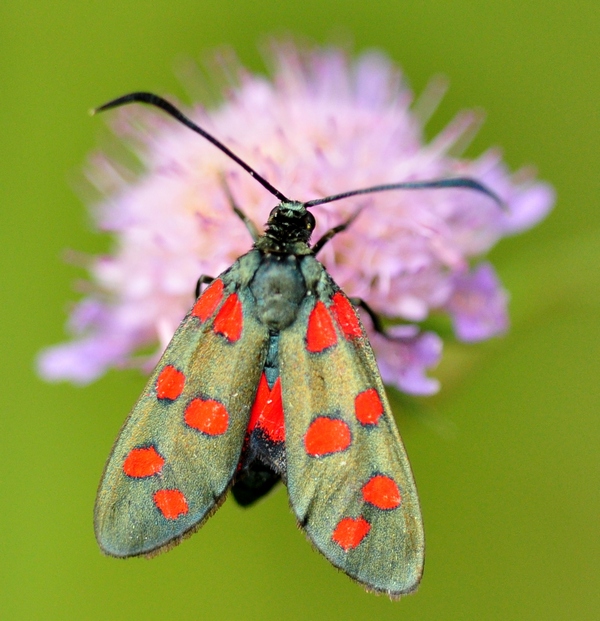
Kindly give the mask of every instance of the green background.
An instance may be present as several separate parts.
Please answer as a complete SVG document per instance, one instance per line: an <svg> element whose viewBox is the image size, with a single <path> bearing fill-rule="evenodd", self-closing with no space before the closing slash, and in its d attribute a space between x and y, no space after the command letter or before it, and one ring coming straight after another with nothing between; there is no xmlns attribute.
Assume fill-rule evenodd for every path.
<svg viewBox="0 0 600 621"><path fill-rule="evenodd" d="M417 619L538 620L600 618L599 481L600 326L599 83L600 23L597 1L454 0L434 2L306 0L302 3L265 0L128 1L4 0L0 7L0 177L2 305L2 391L0 530L0 617L4 619L305 619ZM473 155L492 144L500 144L511 167L533 162L558 191L558 205L548 220L530 233L502 242L491 257L512 297L513 328L505 338L481 345L448 347L438 374L445 383L439 396L421 401L422 411L397 414L420 490L428 547L424 579L418 593L396 603L364 592L314 552L295 526L283 489L252 510L243 511L228 501L200 532L177 548L152 560L119 561L101 556L92 533L92 510L97 483L114 437L145 380L136 372L112 373L88 388L44 384L33 372L33 358L40 347L63 340L66 303L77 298L71 287L81 272L60 260L65 248L95 253L107 247L107 240L92 233L85 208L72 189L87 153L96 146L104 124L87 116L87 109L125 91L145 89L184 95L173 70L179 58L200 57L218 45L231 45L250 68L262 68L256 45L268 35L288 32L317 42L352 41L357 51L377 46L402 65L413 87L420 92L431 75L442 72L451 78L451 89L431 126L430 135L461 108L481 106L489 118L469 151Z"/></svg>

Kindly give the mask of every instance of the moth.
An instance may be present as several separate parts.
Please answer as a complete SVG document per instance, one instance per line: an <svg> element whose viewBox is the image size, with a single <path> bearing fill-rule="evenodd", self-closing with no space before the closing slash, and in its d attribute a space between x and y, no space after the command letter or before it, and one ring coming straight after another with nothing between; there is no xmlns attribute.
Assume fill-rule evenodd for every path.
<svg viewBox="0 0 600 621"><path fill-rule="evenodd" d="M95 508L95 532L100 548L114 557L151 556L174 545L200 527L226 498L229 488L238 504L248 506L266 494L281 480L287 487L290 504L300 526L317 549L335 566L368 589L397 598L418 588L424 564L424 531L417 493L409 462L393 418L371 346L355 307L359 306L370 315L376 330L384 332L376 315L363 301L347 298L315 256L334 235L344 232L357 214L328 232L311 247L309 243L316 222L310 208L356 195L395 190L427 188L470 188L498 200L494 193L474 179L460 178L381 185L304 202L290 200L224 145L165 100L151 93L137 92L110 101L97 112L137 101L158 107L205 138L240 165L278 199L262 235L232 200L232 209L244 221L254 240L252 248L217 278L200 277L195 303L179 326L117 438L100 483ZM200 295L200 285L209 285Z"/></svg>

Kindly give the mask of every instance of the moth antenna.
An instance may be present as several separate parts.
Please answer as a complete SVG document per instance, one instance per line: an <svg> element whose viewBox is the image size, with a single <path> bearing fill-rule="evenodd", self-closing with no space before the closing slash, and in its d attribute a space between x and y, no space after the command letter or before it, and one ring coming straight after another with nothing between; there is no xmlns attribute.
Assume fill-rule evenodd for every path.
<svg viewBox="0 0 600 621"><path fill-rule="evenodd" d="M309 201L303 204L305 208L308 208L358 195L402 189L423 189L456 188L471 189L482 193L493 199L502 209L506 209L506 204L491 190L484 185L474 179L466 177L456 177L458 178L441 179L437 180L410 182L404 182L374 186L362 189L350 191L326 197Z"/></svg>
<svg viewBox="0 0 600 621"><path fill-rule="evenodd" d="M149 104L162 110L195 132L201 135L224 153L239 165L262 185L267 190L282 202L291 202L286 196L272 185L263 177L221 142L192 121L173 105L161 97L149 92L133 92L117 98L106 103L92 110L90 114L93 114L135 102Z"/></svg>

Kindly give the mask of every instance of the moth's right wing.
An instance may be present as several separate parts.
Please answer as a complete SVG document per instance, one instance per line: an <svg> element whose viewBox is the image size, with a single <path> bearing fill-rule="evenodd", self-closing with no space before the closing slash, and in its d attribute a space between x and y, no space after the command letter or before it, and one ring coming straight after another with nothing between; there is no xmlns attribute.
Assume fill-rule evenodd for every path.
<svg viewBox="0 0 600 621"><path fill-rule="evenodd" d="M155 553L178 543L182 537L199 527L224 498L238 465L252 405L266 357L268 331L255 317L254 300L249 289L230 276L231 270L210 285L180 325L119 435L106 466L98 492L95 510L96 537L103 551L111 556L124 557Z"/></svg>

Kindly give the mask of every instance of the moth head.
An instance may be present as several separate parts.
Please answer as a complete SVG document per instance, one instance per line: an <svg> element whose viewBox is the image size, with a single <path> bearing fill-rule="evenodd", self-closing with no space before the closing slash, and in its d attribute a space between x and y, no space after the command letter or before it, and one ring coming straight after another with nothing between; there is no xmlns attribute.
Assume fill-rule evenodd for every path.
<svg viewBox="0 0 600 621"><path fill-rule="evenodd" d="M272 210L267 221L267 227L266 234L270 237L286 242L292 243L297 242L308 242L315 227L315 219L312 213L309 212L302 203L293 201L283 201Z"/></svg>

